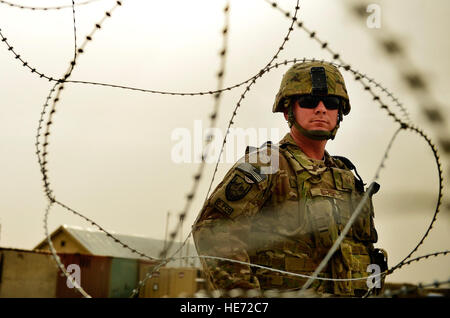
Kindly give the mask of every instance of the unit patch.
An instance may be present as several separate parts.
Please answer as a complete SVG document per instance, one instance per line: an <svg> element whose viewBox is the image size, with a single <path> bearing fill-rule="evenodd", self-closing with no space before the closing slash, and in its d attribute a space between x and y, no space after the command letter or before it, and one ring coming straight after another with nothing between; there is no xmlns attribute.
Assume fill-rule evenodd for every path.
<svg viewBox="0 0 450 318"><path fill-rule="evenodd" d="M233 210L233 208L231 207L221 199L219 198L215 201L214 205L217 209L226 215L230 216L232 214Z"/></svg>
<svg viewBox="0 0 450 318"><path fill-rule="evenodd" d="M235 175L228 185L226 187L225 195L227 200L232 201L236 201L241 199L245 197L245 196L250 190L252 186L252 184L247 183L241 176L237 175Z"/></svg>

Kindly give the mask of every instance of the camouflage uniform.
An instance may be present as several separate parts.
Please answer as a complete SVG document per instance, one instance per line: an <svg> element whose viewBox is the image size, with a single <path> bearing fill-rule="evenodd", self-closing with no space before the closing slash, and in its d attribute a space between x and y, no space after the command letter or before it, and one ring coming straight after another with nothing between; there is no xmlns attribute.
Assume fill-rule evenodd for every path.
<svg viewBox="0 0 450 318"><path fill-rule="evenodd" d="M199 255L215 256L232 259L290 272L311 275L317 267L341 232L364 194L364 185L361 179L355 177L351 170L355 168L348 159L341 157L332 157L325 151L324 160L311 159L300 149L288 133L277 145L266 144L259 149L247 148L245 157L233 166L205 203L193 227L193 236ZM367 265L375 263L381 264L380 257L385 261L387 256L374 249L373 244L378 240L373 221L373 205L370 197L360 214L340 246L319 276L337 278L356 278L368 276ZM254 288L264 290L271 289L288 290L301 288L307 279L247 265L214 259L202 259L202 263L212 289ZM341 296L359 296L367 291L366 280L336 282L316 279L310 288L320 294L331 294ZM279 170L270 174L261 173L263 167L267 167L266 160L260 160L263 155L277 155Z"/></svg>

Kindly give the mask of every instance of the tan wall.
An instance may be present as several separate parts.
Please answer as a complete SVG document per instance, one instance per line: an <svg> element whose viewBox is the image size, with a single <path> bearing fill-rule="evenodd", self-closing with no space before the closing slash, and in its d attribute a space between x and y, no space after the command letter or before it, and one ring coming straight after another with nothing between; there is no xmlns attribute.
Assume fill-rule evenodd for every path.
<svg viewBox="0 0 450 318"><path fill-rule="evenodd" d="M197 284L196 280L197 276L197 268L170 268L170 297L186 297L194 295L197 291Z"/></svg>
<svg viewBox="0 0 450 318"><path fill-rule="evenodd" d="M68 234L64 232L61 232L52 238L52 242L56 251L59 253L73 253L88 254L92 254L82 246ZM50 250L47 243L38 249L43 250L50 251ZM64 242L64 244L61 243Z"/></svg>
<svg viewBox="0 0 450 318"><path fill-rule="evenodd" d="M51 297L55 297L56 293L56 288L57 274L58 270L55 263L49 254L38 253L32 252L0 249L0 257L2 257L0 272L0 298L11 297L41 297L46 298Z"/></svg>
<svg viewBox="0 0 450 318"><path fill-rule="evenodd" d="M165 268L161 268L158 272L153 274L152 277L147 280L144 286L140 290L139 298L156 298L169 297L169 271ZM154 267L154 265L142 264L141 262L139 272L139 280L143 280L148 272Z"/></svg>
<svg viewBox="0 0 450 318"><path fill-rule="evenodd" d="M180 297L190 297L198 291L197 274L197 268L169 268L163 267L149 279L146 282L145 286L141 288L139 296L143 298ZM144 279L145 275L152 266L140 264L140 280Z"/></svg>

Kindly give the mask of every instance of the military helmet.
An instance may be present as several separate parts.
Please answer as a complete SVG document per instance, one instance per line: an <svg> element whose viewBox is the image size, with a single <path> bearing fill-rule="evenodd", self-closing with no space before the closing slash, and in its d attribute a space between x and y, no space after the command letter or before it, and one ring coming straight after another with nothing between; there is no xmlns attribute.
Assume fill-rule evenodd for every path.
<svg viewBox="0 0 450 318"><path fill-rule="evenodd" d="M321 95L332 95L341 97L343 100L342 110L343 115L347 115L350 111L350 106L349 99L345 85L344 79L338 69L330 63L322 61L314 61L312 62L303 62L293 65L284 75L281 82L280 88L277 94L273 108L273 112L283 112L285 107L288 107L288 103L284 102L292 96L306 94ZM326 81L326 85L319 87L321 83L314 83L314 73L318 73L325 71L325 75ZM321 78L319 73L316 77Z"/></svg>

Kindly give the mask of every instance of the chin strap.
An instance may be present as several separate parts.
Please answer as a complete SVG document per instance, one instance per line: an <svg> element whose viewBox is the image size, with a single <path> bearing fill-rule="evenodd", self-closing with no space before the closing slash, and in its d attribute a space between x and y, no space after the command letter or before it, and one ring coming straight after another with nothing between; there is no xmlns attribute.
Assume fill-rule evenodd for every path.
<svg viewBox="0 0 450 318"><path fill-rule="evenodd" d="M293 101L289 103L288 118L289 127L295 126L300 133L309 138L316 140L329 140L329 139L333 140L335 138L338 128L339 130L340 123L342 119L342 112L340 107L339 111L337 123L335 127L332 131L316 130L307 130L302 127L296 120L293 112L293 108L295 103Z"/></svg>

